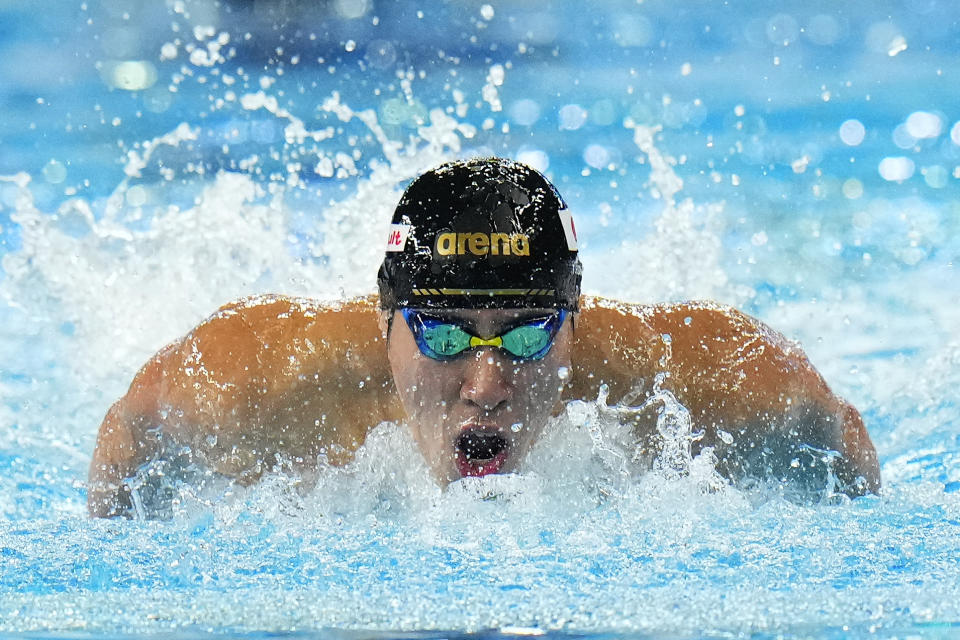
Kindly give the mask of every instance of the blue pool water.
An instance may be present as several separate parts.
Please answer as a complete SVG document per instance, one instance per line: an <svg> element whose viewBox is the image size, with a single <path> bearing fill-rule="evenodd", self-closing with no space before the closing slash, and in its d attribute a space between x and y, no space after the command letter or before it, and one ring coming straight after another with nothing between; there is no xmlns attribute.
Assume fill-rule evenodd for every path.
<svg viewBox="0 0 960 640"><path fill-rule="evenodd" d="M717 1L473 2L125 0L61 0L40 9L30 2L0 4L0 635L26 637L160 636L327 637L955 637L960 631L960 293L954 266L960 249L959 8L946 0L878 0L870 3ZM325 473L317 487L302 491L296 478L276 476L253 488L174 486L179 496L169 521L90 521L85 514L85 479L97 425L147 357L230 299L260 291L337 298L371 291L385 222L405 181L443 159L491 152L525 160L549 173L577 215L587 291L640 301L710 298L741 307L801 343L833 388L861 409L881 457L883 496L799 504L773 486L741 491L722 484L705 458L640 474L624 465L615 422L602 407L574 402L528 462L526 474L460 482L444 493L432 485L402 425L381 425L354 466Z"/></svg>

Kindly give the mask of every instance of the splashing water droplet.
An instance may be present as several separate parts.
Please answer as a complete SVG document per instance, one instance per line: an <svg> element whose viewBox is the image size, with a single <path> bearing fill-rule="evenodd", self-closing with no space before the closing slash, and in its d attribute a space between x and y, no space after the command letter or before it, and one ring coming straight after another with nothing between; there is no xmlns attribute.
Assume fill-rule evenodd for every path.
<svg viewBox="0 0 960 640"><path fill-rule="evenodd" d="M908 48L907 40L901 35L894 38L889 44L887 53L889 57L894 57Z"/></svg>

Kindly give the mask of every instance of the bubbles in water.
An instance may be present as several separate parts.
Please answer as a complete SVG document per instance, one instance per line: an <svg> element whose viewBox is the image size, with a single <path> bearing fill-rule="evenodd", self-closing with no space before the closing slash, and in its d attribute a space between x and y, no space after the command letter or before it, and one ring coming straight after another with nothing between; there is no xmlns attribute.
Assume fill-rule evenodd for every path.
<svg viewBox="0 0 960 640"><path fill-rule="evenodd" d="M540 107L538 103L532 99L524 98L513 103L510 108L510 116L513 122L522 126L530 126L537 122L540 116Z"/></svg>
<svg viewBox="0 0 960 640"><path fill-rule="evenodd" d="M587 111L577 104L568 104L561 107L558 112L559 126L561 130L577 130L586 122L588 115Z"/></svg>
<svg viewBox="0 0 960 640"><path fill-rule="evenodd" d="M59 161L52 159L44 166L42 171L45 181L51 184L57 184L61 183L66 179L67 173L66 167Z"/></svg>
<svg viewBox="0 0 960 640"><path fill-rule="evenodd" d="M647 47L653 43L655 35L653 23L644 15L637 13L627 13L619 15L615 18L613 36L616 43L622 47Z"/></svg>
<svg viewBox="0 0 960 640"><path fill-rule="evenodd" d="M171 42L167 42L162 45L160 53L160 57L161 61L167 60L171 60L176 58L178 54L178 50L177 45Z"/></svg>
<svg viewBox="0 0 960 640"><path fill-rule="evenodd" d="M915 168L914 160L901 156L896 157L886 157L881 160L878 167L878 171L883 179L889 181L903 181L909 179L914 174Z"/></svg>
<svg viewBox="0 0 960 640"><path fill-rule="evenodd" d="M497 112L502 110L502 106L497 87L502 86L505 78L505 70L503 65L495 64L489 67L488 73L486 79L486 83L483 87L481 93L483 100L489 104L491 111Z"/></svg>
<svg viewBox="0 0 960 640"><path fill-rule="evenodd" d="M845 180L842 186L842 194L848 199L853 200L858 199L863 196L864 190L862 182L855 178Z"/></svg>
<svg viewBox="0 0 960 640"><path fill-rule="evenodd" d="M917 111L909 115L905 122L906 129L911 137L918 139L938 138L942 131L943 123L940 117L934 113L923 111Z"/></svg>
<svg viewBox="0 0 960 640"><path fill-rule="evenodd" d="M887 53L889 57L894 57L908 48L906 39L902 36L897 36L889 44Z"/></svg>
<svg viewBox="0 0 960 640"><path fill-rule="evenodd" d="M905 123L902 123L893 130L892 138L895 144L900 148L905 150L910 149L917 143L917 139L911 135Z"/></svg>
<svg viewBox="0 0 960 640"><path fill-rule="evenodd" d="M377 69L387 69L393 66L397 59L397 49L395 43L385 40L373 40L368 43L365 54L365 58L370 65Z"/></svg>
<svg viewBox="0 0 960 640"><path fill-rule="evenodd" d="M596 144L592 144L587 146L583 153L583 159L586 164L594 168L599 169L607 168L612 162L612 157L609 149L602 145Z"/></svg>
<svg viewBox="0 0 960 640"><path fill-rule="evenodd" d="M592 105L589 110L589 117L591 122L599 126L608 126L615 123L617 116L617 107L613 101L607 98L603 98Z"/></svg>
<svg viewBox="0 0 960 640"><path fill-rule="evenodd" d="M528 165L536 169L541 172L545 172L549 169L550 163L550 159L546 152L540 149L533 149L524 147L519 150L516 157L517 161Z"/></svg>
<svg viewBox="0 0 960 640"><path fill-rule="evenodd" d="M778 14L768 20L766 27L766 34L769 41L773 44L787 46L798 39L800 29L799 24L793 16L788 14Z"/></svg>
<svg viewBox="0 0 960 640"><path fill-rule="evenodd" d="M924 167L921 172L927 185L932 188L939 189L946 187L949 179L949 173L946 168L940 165L932 165L934 166Z"/></svg>
<svg viewBox="0 0 960 640"><path fill-rule="evenodd" d="M869 27L866 36L866 42L868 49L876 53L884 54L892 57L905 50L907 46L906 41L899 27L894 23L887 21L881 21L873 24Z"/></svg>
<svg viewBox="0 0 960 640"><path fill-rule="evenodd" d="M127 190L125 197L127 204L132 207L141 207L147 204L149 200L149 193L146 188L140 185L134 185Z"/></svg>
<svg viewBox="0 0 960 640"><path fill-rule="evenodd" d="M866 131L864 126L859 120L853 119L849 119L842 123L839 130L839 134L842 141L849 146L857 146L861 144L864 139Z"/></svg>
<svg viewBox="0 0 960 640"><path fill-rule="evenodd" d="M346 19L355 19L360 18L367 14L370 9L370 0L335 0L334 5L335 11L342 17Z"/></svg>
<svg viewBox="0 0 960 640"><path fill-rule="evenodd" d="M101 76L105 83L112 87L129 91L140 91L151 87L157 82L157 71L153 64L147 61L130 60L119 62L104 62L100 70Z"/></svg>

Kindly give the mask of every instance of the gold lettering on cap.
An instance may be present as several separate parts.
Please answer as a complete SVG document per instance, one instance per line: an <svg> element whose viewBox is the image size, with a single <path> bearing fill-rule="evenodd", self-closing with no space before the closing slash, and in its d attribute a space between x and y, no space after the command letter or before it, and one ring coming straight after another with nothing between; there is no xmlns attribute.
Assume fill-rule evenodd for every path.
<svg viewBox="0 0 960 640"><path fill-rule="evenodd" d="M490 233L490 251L492 255L510 255L510 246L509 235L505 233Z"/></svg>
<svg viewBox="0 0 960 640"><path fill-rule="evenodd" d="M512 234L510 240L511 248L514 255L521 256L530 256L530 249L528 237L523 234Z"/></svg>
<svg viewBox="0 0 960 640"><path fill-rule="evenodd" d="M437 236L435 251L437 255L444 256L469 254L482 257L487 255L504 256L514 255L519 256L530 256L530 244L529 237L525 234L490 233L474 232L460 233L446 232Z"/></svg>
<svg viewBox="0 0 960 640"><path fill-rule="evenodd" d="M457 234L453 233L444 233L439 235L437 239L436 250L438 254L443 256L454 255L456 252L456 248Z"/></svg>
<svg viewBox="0 0 960 640"><path fill-rule="evenodd" d="M488 254L488 245L489 241L487 235L482 233L469 234L469 250L473 255L482 256Z"/></svg>

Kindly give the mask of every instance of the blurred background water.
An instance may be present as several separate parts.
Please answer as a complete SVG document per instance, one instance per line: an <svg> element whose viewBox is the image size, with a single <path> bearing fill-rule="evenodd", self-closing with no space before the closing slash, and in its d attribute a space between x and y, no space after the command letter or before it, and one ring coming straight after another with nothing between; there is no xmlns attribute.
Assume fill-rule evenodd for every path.
<svg viewBox="0 0 960 640"><path fill-rule="evenodd" d="M495 2L116 0L0 4L0 631L10 633L310 632L323 629L426 630L701 635L952 636L959 620L960 442L957 254L960 249L960 117L956 97L960 56L960 8L945 0L856 3L719 1ZM86 469L99 420L148 356L234 297L265 291L333 298L371 292L386 222L405 181L443 159L494 153L526 161L549 174L577 215L587 291L641 301L710 298L742 307L802 344L833 388L862 410L881 457L885 495L842 504L805 505L728 490L703 493L701 476L678 482L652 476L625 484L602 459L581 468L545 454L529 474L440 494L419 476L420 463L400 430L386 428L366 459L304 496L284 478L215 498L184 493L182 513L169 523L91 522L84 515ZM560 435L554 444L595 459L597 442ZM585 426L589 418L577 407L563 424Z"/></svg>

